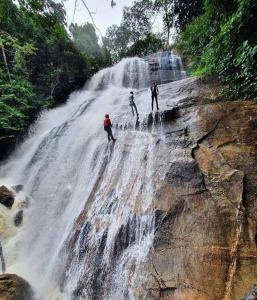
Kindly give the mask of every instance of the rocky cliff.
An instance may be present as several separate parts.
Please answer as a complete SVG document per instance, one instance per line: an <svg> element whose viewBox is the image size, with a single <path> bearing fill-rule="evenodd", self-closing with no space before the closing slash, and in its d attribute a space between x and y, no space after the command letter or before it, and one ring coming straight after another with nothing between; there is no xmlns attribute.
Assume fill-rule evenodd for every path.
<svg viewBox="0 0 257 300"><path fill-rule="evenodd" d="M123 110L113 121L115 133L118 137L116 144L105 145L100 134L98 147L92 149L92 159L85 160L85 149L94 142L89 138L84 145L78 144L74 152L63 147L68 135L61 135L76 120L84 129L84 123L91 114L81 107L86 120L72 119L52 128L47 139L42 140L28 164L21 170L30 176L29 184L25 184L25 192L29 188L34 201L28 213L24 210L26 228L23 252L26 256L18 256L18 266L30 271L21 275L38 288L42 299L51 299L60 295L70 299L86 299L101 300L105 299L190 300L229 300L252 299L255 289L247 295L257 281L257 207L256 203L257 191L256 179L257 175L257 105L250 101L226 101L219 95L219 86L214 83L207 83L198 77L170 83L160 86L160 111L148 114L148 107L143 107L148 101L148 90L138 91L137 99L141 99L141 123L128 123ZM13 196L2 187L4 203ZM15 209L15 200L12 209L4 208L5 215ZM33 171L33 165L41 164L39 171ZM56 151L57 139L62 148ZM96 99L95 106L92 110L100 109ZM78 172L86 169L90 175ZM47 176L39 174L47 169ZM40 272L51 276L40 277ZM55 161L62 162L57 164L57 173L55 167ZM65 161L72 162L67 168ZM75 143L72 138L69 148ZM55 185L55 176L60 179Z"/></svg>
<svg viewBox="0 0 257 300"><path fill-rule="evenodd" d="M169 169L157 193L154 205L156 210L156 230L154 246L148 262L145 267L149 275L149 280L145 288L148 292L148 299L201 300L240 300L257 281L257 253L256 249L257 237L257 208L256 204L257 188L257 165L256 161L257 149L257 105L250 101L245 102L241 101L225 102L219 96L218 90L214 84L206 84L200 79L187 79L173 84L172 88L166 90L170 95L170 101L166 102L166 110L163 114L162 138L158 142L160 150L158 154L160 163L165 163L169 165Z"/></svg>

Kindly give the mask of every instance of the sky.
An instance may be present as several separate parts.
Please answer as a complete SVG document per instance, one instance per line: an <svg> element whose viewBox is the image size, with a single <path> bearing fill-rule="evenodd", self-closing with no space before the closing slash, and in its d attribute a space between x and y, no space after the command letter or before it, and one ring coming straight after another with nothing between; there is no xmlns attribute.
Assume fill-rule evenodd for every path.
<svg viewBox="0 0 257 300"><path fill-rule="evenodd" d="M135 0L115 0L116 4L112 9L111 4L111 0L84 0L87 5L92 13L93 13L93 17L96 25L100 30L103 36L105 34L106 28L111 25L116 24L120 24L122 16L122 10L124 6L130 6ZM86 22L91 22L90 17L86 9L81 0L77 0L77 10L76 8L74 19L73 18L74 12L75 0L65 0L64 3L66 9L67 15L67 20L69 25L72 22L82 24Z"/></svg>

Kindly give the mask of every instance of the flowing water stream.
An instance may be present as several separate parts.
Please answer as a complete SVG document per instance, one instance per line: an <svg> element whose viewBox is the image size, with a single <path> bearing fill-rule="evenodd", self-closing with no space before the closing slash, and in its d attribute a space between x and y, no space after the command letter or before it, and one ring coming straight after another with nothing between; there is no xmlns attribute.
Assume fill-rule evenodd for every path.
<svg viewBox="0 0 257 300"><path fill-rule="evenodd" d="M19 230L17 235L4 246L7 257L7 271L16 273L29 281L35 290L36 298L41 300L68 299L139 299L137 292L143 287L145 279L143 267L153 243L155 223L155 214L152 204L158 184L165 172L156 166L156 154L158 150L155 134L155 125L147 126L147 118L151 107L148 64L142 59L132 58L123 60L112 68L103 70L96 74L83 90L73 93L67 104L43 113L31 130L30 135L1 169L0 177L2 182L8 185L23 184L26 192L32 199L29 208L25 211L24 224ZM106 134L102 127L103 117L108 112L114 125L113 133L117 139L116 143L108 142ZM133 118L129 104L128 97L131 88L136 89L135 101L140 115L140 122Z"/></svg>

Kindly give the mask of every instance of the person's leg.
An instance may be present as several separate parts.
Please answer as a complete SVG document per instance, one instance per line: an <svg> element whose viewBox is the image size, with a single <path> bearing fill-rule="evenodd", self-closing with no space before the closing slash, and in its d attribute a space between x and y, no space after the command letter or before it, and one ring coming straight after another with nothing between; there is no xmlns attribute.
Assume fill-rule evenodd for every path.
<svg viewBox="0 0 257 300"><path fill-rule="evenodd" d="M107 132L108 141L110 141L110 136L108 128L105 128L106 134Z"/></svg>
<svg viewBox="0 0 257 300"><path fill-rule="evenodd" d="M154 94L152 94L152 109L153 111L154 98Z"/></svg>
<svg viewBox="0 0 257 300"><path fill-rule="evenodd" d="M155 97L157 110L159 110L158 101L158 97L156 93Z"/></svg>
<svg viewBox="0 0 257 300"><path fill-rule="evenodd" d="M133 117L134 115L133 105L129 105L131 106Z"/></svg>
<svg viewBox="0 0 257 300"><path fill-rule="evenodd" d="M112 132L112 129L110 127L110 136L113 141L115 141L115 137L114 139Z"/></svg>
<svg viewBox="0 0 257 300"><path fill-rule="evenodd" d="M136 114L138 117L138 113L136 105L134 103L133 107L134 106Z"/></svg>

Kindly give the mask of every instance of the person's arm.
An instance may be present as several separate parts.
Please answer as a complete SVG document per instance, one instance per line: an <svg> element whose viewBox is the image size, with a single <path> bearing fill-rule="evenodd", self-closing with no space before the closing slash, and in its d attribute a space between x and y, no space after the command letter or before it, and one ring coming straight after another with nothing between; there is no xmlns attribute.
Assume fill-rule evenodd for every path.
<svg viewBox="0 0 257 300"><path fill-rule="evenodd" d="M157 93L159 96L159 90L157 85Z"/></svg>

